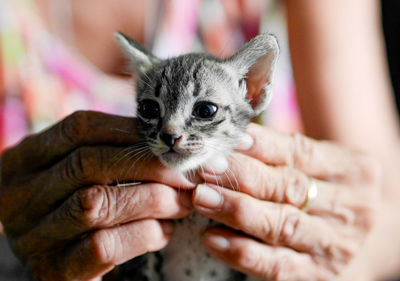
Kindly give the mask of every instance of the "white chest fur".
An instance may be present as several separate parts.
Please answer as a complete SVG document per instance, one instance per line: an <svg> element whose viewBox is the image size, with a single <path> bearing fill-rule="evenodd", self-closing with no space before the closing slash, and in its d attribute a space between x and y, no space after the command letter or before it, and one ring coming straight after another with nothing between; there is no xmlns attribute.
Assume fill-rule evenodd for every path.
<svg viewBox="0 0 400 281"><path fill-rule="evenodd" d="M201 236L204 232L212 223L209 219L197 213L193 213L190 217L177 222L173 238L165 249L160 253L164 256L164 261L162 271L166 281L222 281L229 280L232 271L225 265L211 257L206 251L201 240Z"/></svg>
<svg viewBox="0 0 400 281"><path fill-rule="evenodd" d="M173 236L167 247L161 251L159 255L152 253L147 254L147 265L143 268L143 272L149 281L247 281L259 281L249 276L246 277L235 272L226 265L212 257L205 249L200 238L207 228L217 223L197 213L194 213L187 218L176 221L176 228Z"/></svg>

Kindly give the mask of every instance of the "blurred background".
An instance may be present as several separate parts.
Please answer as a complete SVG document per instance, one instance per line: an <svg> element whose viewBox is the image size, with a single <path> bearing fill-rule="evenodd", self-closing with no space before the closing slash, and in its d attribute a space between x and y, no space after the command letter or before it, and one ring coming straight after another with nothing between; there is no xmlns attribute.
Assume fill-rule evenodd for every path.
<svg viewBox="0 0 400 281"><path fill-rule="evenodd" d="M276 75L274 97L272 103L263 118L266 124L285 132L305 132L297 100L296 89L292 73L287 30L286 6L288 2L299 0L194 0L0 0L0 151L18 141L29 133L38 132L77 110L88 109L131 116L135 113L134 92L131 79L127 74L127 63L113 37L114 32L123 31L161 58L165 58L189 52L208 52L221 57L228 57L242 45L260 32L274 33L278 38L281 49L281 54ZM389 99L393 106L400 91L399 39L400 21L400 0L365 1L347 1L350 7L353 2L361 3L359 7L362 12L362 3L376 2L375 9L379 17L379 32L384 40L385 71L389 71L395 95ZM0 243L0 280L22 280L23 273L7 247L4 238ZM351 49L354 42L341 42ZM306 73L308 68L307 59L302 67ZM342 22L342 17L335 17L338 23ZM371 119L375 111L371 107ZM304 36L305 42L311 38ZM354 38L360 35L354 32ZM399 109L399 98L396 103ZM301 34L297 34L302 41Z"/></svg>

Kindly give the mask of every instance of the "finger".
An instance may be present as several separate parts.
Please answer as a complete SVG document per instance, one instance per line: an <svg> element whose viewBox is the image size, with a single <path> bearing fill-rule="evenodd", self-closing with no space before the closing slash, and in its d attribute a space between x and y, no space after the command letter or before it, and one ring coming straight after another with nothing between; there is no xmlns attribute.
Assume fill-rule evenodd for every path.
<svg viewBox="0 0 400 281"><path fill-rule="evenodd" d="M324 141L316 141L299 134L290 135L282 134L265 127L254 124L249 124L247 132L253 137L254 142L250 149L240 151L263 162L272 165L287 166L295 168L305 173L310 176L331 181L344 182L369 182L372 180L375 182L379 175L379 170L377 165L374 160L358 152L338 146L330 142Z"/></svg>
<svg viewBox="0 0 400 281"><path fill-rule="evenodd" d="M63 253L56 256L52 262L59 266L52 272L48 267L41 269L44 265L39 264L33 258L28 265L41 277L40 280L82 280L99 277L110 271L115 266L144 253L159 250L165 247L173 231L171 224L164 222L161 223L155 220L142 220L107 229L98 230L90 234ZM44 277L39 275L45 275Z"/></svg>
<svg viewBox="0 0 400 281"><path fill-rule="evenodd" d="M170 238L173 231L173 227L171 223L163 222L161 223L154 220L145 220L143 221L135 222L110 229L96 231L87 238L77 247L68 254L66 258L67 264L67 275L77 276L81 276L82 272L95 272L104 267L121 264L133 258L148 252L158 251L165 247ZM81 268L77 273L70 271L75 268Z"/></svg>
<svg viewBox="0 0 400 281"><path fill-rule="evenodd" d="M14 246L22 247L21 251L26 252L32 251L33 252L37 249L37 245L43 241L50 247L55 243L62 240L69 240L74 239L84 233L95 229L108 228L131 221L151 218L158 219L171 219L182 218L190 214L192 210L191 199L191 194L179 191L171 187L159 184L150 183L131 186L120 187L118 186L94 186L77 191L56 210L47 216L36 226L26 234L18 239L18 243Z"/></svg>
<svg viewBox="0 0 400 281"><path fill-rule="evenodd" d="M199 173L205 182L225 187L245 193L255 198L266 201L289 204L298 208L302 208L307 203L310 184L310 178L300 171L287 167L276 167L267 165L258 160L239 153L234 153L228 158L229 165L225 172L217 174L216 169L207 166L202 170ZM349 188L338 183L334 183L318 180L314 180L317 190L317 195L307 210L310 214L338 219L343 222L360 225L364 224L366 228L370 223L365 218L370 216L365 214L371 213L373 208L379 197L379 190L372 186L355 187Z"/></svg>
<svg viewBox="0 0 400 281"><path fill-rule="evenodd" d="M222 186L248 194L261 200L271 201L279 203L286 203L298 207L302 207L307 199L309 180L306 175L296 170L286 167L277 167L269 166L254 158L238 153L233 153L228 159L228 164L225 171L218 173L222 169L216 169L207 165L199 173L206 183L210 183Z"/></svg>
<svg viewBox="0 0 400 281"><path fill-rule="evenodd" d="M23 204L25 209L24 216L27 221L22 223L29 225L29 223L35 223L36 219L47 213L57 204L69 196L79 188L83 186L94 185L105 185L114 184L119 182L146 181L158 182L183 189L193 188L195 185L187 180L185 176L181 173L161 165L155 157L143 160L143 154L130 156L125 160L118 161L115 156L124 153L124 148L109 147L103 146L95 146L93 147L82 147L74 151L67 157L49 169L33 177L30 181L30 189L25 188L21 194L19 200L19 204ZM4 219L11 218L16 221L21 214L20 209L20 205L16 206L10 206L6 214L3 215ZM151 151L147 150L146 157L151 155ZM26 217L26 212L30 215Z"/></svg>
<svg viewBox="0 0 400 281"><path fill-rule="evenodd" d="M285 204L280 204L263 201L256 199L246 194L210 185L198 185L194 193L193 203L196 210L200 213L219 222L231 227L242 231L272 245L281 245L289 247L301 252L305 252L321 256L325 254L329 255L333 249L339 253L345 255L349 247L347 243L347 239L340 236L334 226L339 226L333 222L328 222L321 218L309 215L292 206ZM316 231L310 231L311 228Z"/></svg>
<svg viewBox="0 0 400 281"><path fill-rule="evenodd" d="M208 231L204 237L204 243L206 247L213 256L239 271L247 274L261 280L286 280L290 281L311 280L328 280L332 278L334 274L325 269L321 264L317 265L313 257L307 254L296 252L291 249L282 247L272 247L245 236L237 234L227 229L213 228Z"/></svg>
<svg viewBox="0 0 400 281"><path fill-rule="evenodd" d="M9 167L3 167L12 174L12 171L20 171L25 168L27 173L39 170L42 167L46 167L57 161L78 147L84 145L104 144L121 145L127 145L135 143L139 141L136 126L136 120L133 118L122 117L98 112L88 111L79 111L74 113L52 127L45 131L25 138L19 145L5 152L3 158L10 157L12 161L7 161Z"/></svg>

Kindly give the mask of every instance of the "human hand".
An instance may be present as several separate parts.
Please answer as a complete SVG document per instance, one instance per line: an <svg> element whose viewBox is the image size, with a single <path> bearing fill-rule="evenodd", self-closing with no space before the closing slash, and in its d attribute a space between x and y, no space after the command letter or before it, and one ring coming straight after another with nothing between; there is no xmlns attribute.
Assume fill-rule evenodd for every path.
<svg viewBox="0 0 400 281"><path fill-rule="evenodd" d="M195 187L182 175L164 167L155 159L149 159L144 148L140 145L136 130L135 119L94 112L76 112L45 132L27 137L18 145L4 152L1 158L0 199L0 219L13 250L20 259L25 262L34 276L39 280L88 280L100 277L117 265L146 252L159 250L165 246L171 235L172 227L169 222L158 220L184 217L190 213L191 197L184 192L176 190L170 186L186 189ZM140 181L145 183L121 187L115 183Z"/></svg>
<svg viewBox="0 0 400 281"><path fill-rule="evenodd" d="M374 218L374 209L379 201L380 179L378 167L374 161L364 155L328 142L312 140L300 135L288 136L251 123L247 131L255 141L248 150L232 154L228 160L229 164L222 161L207 168L201 175L208 185L199 185L195 190L193 200L195 209L202 214L232 228L215 227L208 230L204 237L204 242L211 254L237 270L263 280L330 280L339 274L357 252L371 228ZM312 203L307 205L310 183L310 178L314 189L316 183L318 194Z"/></svg>

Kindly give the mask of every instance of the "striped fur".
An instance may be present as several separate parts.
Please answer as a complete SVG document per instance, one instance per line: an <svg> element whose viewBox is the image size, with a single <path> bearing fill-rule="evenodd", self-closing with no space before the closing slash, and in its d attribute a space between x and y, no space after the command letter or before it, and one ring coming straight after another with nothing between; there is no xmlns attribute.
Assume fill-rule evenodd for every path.
<svg viewBox="0 0 400 281"><path fill-rule="evenodd" d="M265 109L271 97L271 87L273 71L278 54L278 47L275 37L267 34L261 34L245 45L235 54L226 60L207 54L188 54L165 60L156 58L131 39L119 33L116 37L133 64L132 72L137 78L136 88L138 107L144 111L146 101L157 101L158 107L153 117L139 110L137 115L139 132L147 142L152 151L164 165L185 172L195 171L218 154L225 156L231 153L250 120ZM177 226L174 236L168 246L159 253L152 253L134 260L124 266L132 268L130 278L124 280L177 281L228 281L251 280L251 278L230 269L210 256L201 245L200 236L210 224L214 223L196 213L187 218L176 222ZM212 104L217 110L213 116L201 117L196 115L195 107L204 102ZM162 141L161 134L173 136L174 142Z"/></svg>

